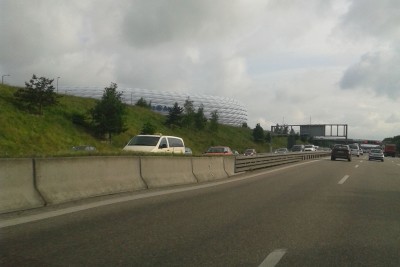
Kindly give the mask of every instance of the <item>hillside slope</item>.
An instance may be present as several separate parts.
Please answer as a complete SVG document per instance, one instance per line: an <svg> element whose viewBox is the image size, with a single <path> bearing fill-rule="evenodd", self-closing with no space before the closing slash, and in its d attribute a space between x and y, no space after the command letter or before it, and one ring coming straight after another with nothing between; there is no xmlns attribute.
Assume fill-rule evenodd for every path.
<svg viewBox="0 0 400 267"><path fill-rule="evenodd" d="M64 95L60 99L60 105L46 109L43 116L33 115L18 109L14 104L13 94L17 88L4 85L0 85L0 157L23 157L70 155L78 154L70 148L79 145L92 145L98 149L94 154L108 155L121 154L124 146L133 136L139 133L145 122L150 122L156 126L157 131L165 135L175 135L183 138L187 147L191 147L195 155L201 155L210 145L226 145L241 152L247 148L255 148L262 153L270 149L266 144L257 144L252 141L252 129L220 125L218 132L214 133L207 130L201 131L183 128L177 129L169 129L163 125L165 117L146 109L134 106L128 106L127 124L128 130L124 133L113 137L113 142L110 144L91 135L88 131L72 122L73 114L86 114L89 109L95 105L95 100Z"/></svg>

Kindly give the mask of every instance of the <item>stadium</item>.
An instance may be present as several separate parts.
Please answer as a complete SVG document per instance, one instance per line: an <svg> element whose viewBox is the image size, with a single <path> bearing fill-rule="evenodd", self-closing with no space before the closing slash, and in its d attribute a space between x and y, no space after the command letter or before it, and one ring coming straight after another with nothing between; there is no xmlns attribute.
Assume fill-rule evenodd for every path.
<svg viewBox="0 0 400 267"><path fill-rule="evenodd" d="M182 93L174 92L157 91L137 88L119 88L118 91L122 93L123 102L130 105L135 105L138 100L142 98L152 105L151 106L153 111L166 115L168 114L169 110L176 102L182 108L187 98L192 102L196 111L200 105L203 105L205 117L210 118L210 113L216 110L218 113L218 121L222 124L236 126L242 126L244 122L247 123L247 111L244 105L234 99L215 96L197 94L191 95ZM105 88L95 87L72 87L64 86L58 88L58 91L63 94L97 99L101 99Z"/></svg>

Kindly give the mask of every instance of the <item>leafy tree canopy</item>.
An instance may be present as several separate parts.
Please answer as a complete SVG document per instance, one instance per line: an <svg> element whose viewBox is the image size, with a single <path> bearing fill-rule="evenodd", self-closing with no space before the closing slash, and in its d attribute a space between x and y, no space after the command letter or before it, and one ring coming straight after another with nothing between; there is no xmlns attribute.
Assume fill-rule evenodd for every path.
<svg viewBox="0 0 400 267"><path fill-rule="evenodd" d="M256 127L253 130L253 138L255 142L264 142L265 138L265 134L263 129L260 125L260 123L257 123Z"/></svg>
<svg viewBox="0 0 400 267"><path fill-rule="evenodd" d="M22 106L26 108L31 112L41 115L43 114L43 109L48 106L57 105L59 96L54 91L54 86L52 85L53 79L48 79L44 77L40 77L40 78L33 74L32 78L29 82L25 82L25 87L18 90L14 95L18 103Z"/></svg>
<svg viewBox="0 0 400 267"><path fill-rule="evenodd" d="M204 107L202 103L197 110L194 117L195 123L195 125L196 129L201 130L202 130L206 127L207 121L207 119L204 114Z"/></svg>
<svg viewBox="0 0 400 267"><path fill-rule="evenodd" d="M209 127L211 131L216 132L218 131L218 125L219 115L217 110L213 110L215 111L211 112L210 124Z"/></svg>
<svg viewBox="0 0 400 267"><path fill-rule="evenodd" d="M165 122L168 127L173 127L175 126L180 127L182 126L183 112L183 108L179 106L177 102L175 102L173 107L169 110L169 113Z"/></svg>
<svg viewBox="0 0 400 267"><path fill-rule="evenodd" d="M141 107L147 108L150 109L151 107L151 102L148 103L142 96L136 103L135 105Z"/></svg>
<svg viewBox="0 0 400 267"><path fill-rule="evenodd" d="M145 122L141 130L140 134L147 134L151 135L155 133L156 131L156 126L150 122Z"/></svg>
<svg viewBox="0 0 400 267"><path fill-rule="evenodd" d="M125 105L122 101L122 92L117 92L117 84L112 82L110 86L105 88L103 94L102 98L91 111L93 127L96 133L101 136L101 135L108 134L108 138L111 143L112 134L118 134L123 132L127 130L126 125L126 109Z"/></svg>

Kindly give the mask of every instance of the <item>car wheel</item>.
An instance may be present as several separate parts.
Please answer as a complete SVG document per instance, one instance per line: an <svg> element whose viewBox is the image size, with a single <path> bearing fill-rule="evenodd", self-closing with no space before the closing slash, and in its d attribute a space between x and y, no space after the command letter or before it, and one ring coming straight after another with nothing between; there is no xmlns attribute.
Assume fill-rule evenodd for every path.
<svg viewBox="0 0 400 267"><path fill-rule="evenodd" d="M348 159L349 163L351 161L351 157L349 157Z"/></svg>
<svg viewBox="0 0 400 267"><path fill-rule="evenodd" d="M331 157L332 162L334 160L336 159L333 157Z"/></svg>
<svg viewBox="0 0 400 267"><path fill-rule="evenodd" d="M382 162L384 162L384 159L382 159Z"/></svg>

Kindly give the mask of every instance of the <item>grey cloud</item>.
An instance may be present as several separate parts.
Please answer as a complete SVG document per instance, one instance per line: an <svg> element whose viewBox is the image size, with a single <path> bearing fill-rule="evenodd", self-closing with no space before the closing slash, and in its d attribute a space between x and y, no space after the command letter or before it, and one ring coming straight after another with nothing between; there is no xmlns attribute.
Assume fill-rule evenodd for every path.
<svg viewBox="0 0 400 267"><path fill-rule="evenodd" d="M362 39L367 37L378 38L388 38L388 41L393 41L393 37L397 36L398 42L400 39L400 1L396 0L352 0L348 10L343 16L340 24L339 25L342 30L347 33L348 38L357 39Z"/></svg>
<svg viewBox="0 0 400 267"><path fill-rule="evenodd" d="M123 24L123 33L127 42L136 47L150 47L174 41L195 41L206 42L216 37L230 33L238 24L241 9L236 0L228 2L222 1L204 0L200 1L192 0L155 0L151 1L143 0L138 0L128 7L125 16Z"/></svg>
<svg viewBox="0 0 400 267"><path fill-rule="evenodd" d="M344 74L340 82L340 87L343 89L348 89L365 88L374 90L379 95L386 95L393 98L396 98L400 96L400 77L397 70L400 63L400 51L386 51L384 52L368 53L361 57L360 61L347 69Z"/></svg>
<svg viewBox="0 0 400 267"><path fill-rule="evenodd" d="M387 123L391 123L389 124L396 123L400 123L400 113L397 114L391 113L389 117L384 121Z"/></svg>

